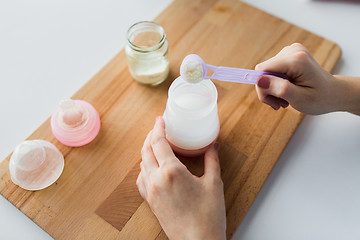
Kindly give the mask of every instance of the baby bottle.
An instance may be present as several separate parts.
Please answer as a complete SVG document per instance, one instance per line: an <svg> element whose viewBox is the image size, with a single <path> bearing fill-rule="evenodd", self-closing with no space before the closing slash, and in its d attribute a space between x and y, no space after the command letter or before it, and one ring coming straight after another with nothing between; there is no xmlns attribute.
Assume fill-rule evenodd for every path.
<svg viewBox="0 0 360 240"><path fill-rule="evenodd" d="M94 107L89 103L85 101L81 100L75 100L67 99L61 101L58 107L52 116L51 121L51 125L52 131L54 135L59 141L65 145L69 146L74 147L82 146L92 141L97 135L100 129L100 118L98 113Z"/></svg>
<svg viewBox="0 0 360 240"><path fill-rule="evenodd" d="M173 150L177 153L184 156L197 156L203 154L207 149L217 138L219 133L220 127L217 109L217 91L215 86L211 80L204 80L196 84L185 81L182 77L178 77L171 85L168 92L168 98L165 111L163 116L166 127L166 137Z"/></svg>

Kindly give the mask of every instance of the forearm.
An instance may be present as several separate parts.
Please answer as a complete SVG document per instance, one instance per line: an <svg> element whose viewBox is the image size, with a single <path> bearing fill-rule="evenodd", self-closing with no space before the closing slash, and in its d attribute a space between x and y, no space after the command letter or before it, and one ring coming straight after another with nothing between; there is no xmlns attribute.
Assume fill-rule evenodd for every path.
<svg viewBox="0 0 360 240"><path fill-rule="evenodd" d="M337 105L335 110L338 111L346 111L355 114L360 115L360 77L354 77L338 75L334 75L337 81L337 85L336 90L339 94Z"/></svg>

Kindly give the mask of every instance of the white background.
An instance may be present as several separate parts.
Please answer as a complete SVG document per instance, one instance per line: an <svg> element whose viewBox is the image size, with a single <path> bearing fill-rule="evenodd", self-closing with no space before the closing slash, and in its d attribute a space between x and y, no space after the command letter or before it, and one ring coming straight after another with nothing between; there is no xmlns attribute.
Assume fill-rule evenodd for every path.
<svg viewBox="0 0 360 240"><path fill-rule="evenodd" d="M61 99L69 97L97 72L124 46L126 29L133 23L142 20L152 20L172 1L168 0L137 0L127 1L105 0L100 1L70 0L55 1L43 0L0 0L0 159L4 158L45 120L49 117ZM254 240L309 239L360 239L360 117L346 113L334 113L320 116L307 116L298 129L238 230L234 239ZM340 1L280 0L245 0L268 12L338 43L344 53L334 72L338 74L360 76L360 2ZM7 201L0 195L0 239L53 239Z"/></svg>

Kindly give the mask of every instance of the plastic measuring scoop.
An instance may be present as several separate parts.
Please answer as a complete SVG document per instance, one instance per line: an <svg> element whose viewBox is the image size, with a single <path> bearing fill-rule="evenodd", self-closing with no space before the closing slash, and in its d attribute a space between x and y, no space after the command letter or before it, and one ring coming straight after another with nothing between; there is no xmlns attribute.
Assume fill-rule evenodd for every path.
<svg viewBox="0 0 360 240"><path fill-rule="evenodd" d="M181 65L180 70L180 74L186 81L194 83L198 83L203 79L214 79L222 81L231 82L251 84L256 84L259 77L263 75L271 75L287 79L289 78L285 74L279 73L261 71L229 67L215 66L205 63L201 58L201 57L195 54L190 54L185 57ZM208 69L212 70L214 74L207 76Z"/></svg>

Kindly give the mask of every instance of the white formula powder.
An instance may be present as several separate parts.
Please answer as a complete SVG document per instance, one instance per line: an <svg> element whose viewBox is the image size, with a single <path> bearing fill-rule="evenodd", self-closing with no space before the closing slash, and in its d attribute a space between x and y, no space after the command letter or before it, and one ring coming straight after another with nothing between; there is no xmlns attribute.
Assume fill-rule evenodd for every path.
<svg viewBox="0 0 360 240"><path fill-rule="evenodd" d="M187 61L184 67L184 69L185 77L187 81L192 83L196 83L200 82L203 78L203 69L201 63L197 61Z"/></svg>

